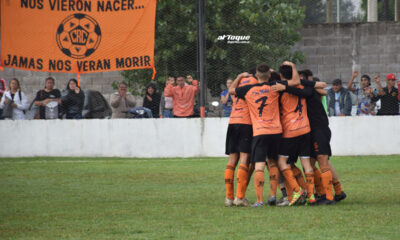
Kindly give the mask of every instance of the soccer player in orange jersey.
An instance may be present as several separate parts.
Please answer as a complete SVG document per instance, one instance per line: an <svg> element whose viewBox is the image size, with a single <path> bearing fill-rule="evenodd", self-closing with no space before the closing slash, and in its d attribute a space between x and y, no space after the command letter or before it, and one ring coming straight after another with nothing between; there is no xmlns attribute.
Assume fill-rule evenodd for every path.
<svg viewBox="0 0 400 240"><path fill-rule="evenodd" d="M321 184L325 195L320 201L316 200L318 205L328 205L335 204L332 189L332 178L331 165L329 162L329 157L332 154L330 145L331 133L329 126L329 121L321 101L321 96L314 88L309 96L305 96L307 105L307 112L311 128L311 135L312 147L311 156L314 156L318 162L321 170ZM281 84L277 84L274 88L274 90L285 90L289 93L300 96L304 95L299 89L291 87L287 87ZM301 80L302 85L314 87L317 83L313 81Z"/></svg>
<svg viewBox="0 0 400 240"><path fill-rule="evenodd" d="M289 156L300 156L301 163L303 167L306 177L306 184L304 184L307 191L307 202L314 205L316 201L314 195L314 175L310 160L311 139L310 134L311 129L307 113L306 99L283 91L280 101L281 120L283 127L283 135L280 143L278 164L285 178L288 173L287 169L292 169L293 174L294 172L293 166L295 162L289 162ZM279 69L282 80L292 79L293 74L298 75L292 67L287 65L282 65ZM311 95L312 91L312 87L304 87L302 84L295 87L305 95ZM293 195L293 196L288 206L293 205L294 202L298 201L299 195ZM290 190L296 191L290 182L286 183L292 188ZM324 88L325 84L320 83L316 87ZM302 174L300 170L297 171Z"/></svg>
<svg viewBox="0 0 400 240"><path fill-rule="evenodd" d="M337 172L331 162L329 160L329 164L332 175L332 182L335 192L334 198L335 202L339 202L347 197L345 193L342 188ZM315 186L317 194L317 199L324 200L325 196L325 191L322 186L321 181L321 173L319 169L315 166L316 159L316 155L315 157L311 157L311 163L313 167L315 175ZM320 79L314 80L317 78L313 78L313 75L311 70L307 69L302 71L301 70L300 78L306 80L313 81L313 80L318 82L319 80ZM328 92L324 89L316 89L318 93L322 96L326 96Z"/></svg>
<svg viewBox="0 0 400 240"><path fill-rule="evenodd" d="M268 82L271 73L268 65L264 63L257 65L256 76L259 82L258 84L241 87L234 83L231 86L229 90L230 94L235 95L239 98L246 100L248 106L250 111L250 115L253 127L253 135L251 155L252 160L255 164L254 182L257 200L252 206L257 207L263 206L264 169L266 165L265 160L268 156L267 162L270 169L274 169L276 178L276 185L278 185L278 175L277 160L279 144L282 132L282 128L280 120L279 105L279 93L272 90L271 86L275 84L274 82ZM300 82L299 76L285 83L293 86L298 85ZM243 73L237 76L241 79L249 76L249 73ZM292 63L287 62L283 63L293 65Z"/></svg>
<svg viewBox="0 0 400 240"><path fill-rule="evenodd" d="M253 133L249 111L247 104L243 99L240 99L235 96L232 96L233 103L228 128L226 142L226 149L225 153L230 156L225 171L225 179L226 193L225 206L230 206L234 205L239 206L247 206L249 205L245 195L248 183L249 169L249 161L251 149L251 142ZM250 76L244 78L236 78L233 83L239 86L243 86L255 84L258 82L254 77ZM237 174L237 190L235 199L233 198L234 194L234 171L240 158L240 165Z"/></svg>

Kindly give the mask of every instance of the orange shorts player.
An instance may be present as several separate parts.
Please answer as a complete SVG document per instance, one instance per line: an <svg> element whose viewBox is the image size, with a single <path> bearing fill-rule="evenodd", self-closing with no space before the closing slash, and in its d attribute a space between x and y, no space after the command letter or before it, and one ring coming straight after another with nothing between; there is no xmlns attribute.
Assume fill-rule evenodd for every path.
<svg viewBox="0 0 400 240"><path fill-rule="evenodd" d="M247 188L249 172L249 158L251 150L251 146L252 134L253 134L249 110L246 102L242 99L232 96L233 102L228 128L226 142L226 154L230 156L225 171L225 179L226 193L225 206L230 206L234 205L239 206L249 206L248 202L245 198L245 193ZM243 86L249 85L257 83L257 81L254 77L250 76L246 78L236 78L234 83ZM236 195L235 199L233 199L234 189L234 171L240 158L240 165L237 174L237 179L238 181Z"/></svg>
<svg viewBox="0 0 400 240"><path fill-rule="evenodd" d="M255 207L259 207L263 206L263 196L264 176L265 160L268 156L268 163L269 169L274 169L274 174L276 177L276 182L275 191L278 184L278 177L279 173L276 162L278 153L279 142L282 132L282 128L280 120L279 103L279 93L272 90L271 86L275 84L274 82L268 82L271 74L270 69L267 64L263 63L257 66L256 77L260 80L258 84L244 86L237 88L237 84L233 83L229 90L230 94L234 94L239 98L246 100L248 106L253 127L253 135L251 155L252 155L252 162L255 162L255 173L254 178L257 201L251 206ZM296 78L297 79L286 83L293 85L298 85L300 81L298 77ZM244 78L250 75L247 73L238 74L238 78ZM293 64L285 61L285 64Z"/></svg>

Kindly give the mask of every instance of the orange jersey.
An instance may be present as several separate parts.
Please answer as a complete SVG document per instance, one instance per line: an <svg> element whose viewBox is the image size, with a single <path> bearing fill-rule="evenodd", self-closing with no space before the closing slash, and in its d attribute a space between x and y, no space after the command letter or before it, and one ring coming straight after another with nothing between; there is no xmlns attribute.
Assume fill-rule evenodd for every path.
<svg viewBox="0 0 400 240"><path fill-rule="evenodd" d="M249 109L245 100L241 99L236 96L232 96L233 105L232 103L232 109L230 117L229 124L244 124L251 125L252 123L250 117ZM250 77L248 78L242 78L239 83L238 87L243 87L243 86L256 84L259 82L254 77Z"/></svg>
<svg viewBox="0 0 400 240"><path fill-rule="evenodd" d="M278 134L282 133L282 128L280 120L279 103L279 98L280 94L278 92L274 92L271 87L271 83L260 83L262 84L249 85L242 87L236 89L236 93L239 98L245 99L249 108L250 114L251 119L253 127L253 136Z"/></svg>
<svg viewBox="0 0 400 240"><path fill-rule="evenodd" d="M281 103L280 109L281 115L281 121L283 128L283 133L282 138L291 138L303 135L309 133L311 130L307 113L307 108L306 99L291 94L286 92L284 92L281 97L280 103ZM304 90L304 86L300 85L296 87Z"/></svg>
<svg viewBox="0 0 400 240"><path fill-rule="evenodd" d="M195 99L196 94L199 92L198 82L195 80L193 80L193 85L186 85L182 87L178 86L174 86L170 84L168 84L164 90L164 95L167 97L172 97L173 99L173 114L176 116L182 117L186 117L190 116L194 114L193 110Z"/></svg>

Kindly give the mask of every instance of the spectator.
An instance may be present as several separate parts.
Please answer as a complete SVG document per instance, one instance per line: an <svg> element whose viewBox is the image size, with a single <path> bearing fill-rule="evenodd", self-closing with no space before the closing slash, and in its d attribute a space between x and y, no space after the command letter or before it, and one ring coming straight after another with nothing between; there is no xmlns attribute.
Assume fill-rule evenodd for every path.
<svg viewBox="0 0 400 240"><path fill-rule="evenodd" d="M8 114L3 118L17 120L23 119L26 119L25 114L25 110L27 110L29 106L29 104L26 96L21 90L20 84L18 80L18 79L15 78L10 81L8 90L4 92L0 102L0 107L4 110L2 114ZM9 113L8 111L9 108Z"/></svg>
<svg viewBox="0 0 400 240"><path fill-rule="evenodd" d="M200 96L198 95L196 96L195 96L193 113L192 117L200 117ZM194 81L198 82L196 81L198 80L192 79L194 78L190 75L188 75L187 74L186 79L185 85L189 85L190 84Z"/></svg>
<svg viewBox="0 0 400 240"><path fill-rule="evenodd" d="M120 83L118 87L118 92L114 93L111 97L112 117L113 119L120 118L127 118L128 116L127 110L128 111L134 107L135 107L136 103L134 97L131 93L127 92L127 84L125 83Z"/></svg>
<svg viewBox="0 0 400 240"><path fill-rule="evenodd" d="M356 115L359 116L374 115L375 102L373 101L372 100L373 94L373 90L370 86L371 84L371 80L369 76L364 74L361 78L360 86L358 87L353 87L352 85L354 80L358 75L358 71L354 71L350 80L348 83L347 88L348 90L353 92L356 96L356 104L357 108Z"/></svg>
<svg viewBox="0 0 400 240"><path fill-rule="evenodd" d="M0 78L0 99L1 99L6 89L6 83L4 79ZM2 108L0 108L0 118L1 120L2 112Z"/></svg>
<svg viewBox="0 0 400 240"><path fill-rule="evenodd" d="M222 111L222 117L230 117L230 116L232 109L232 99L228 92L228 90L231 85L233 81L231 78L228 78L226 82L226 85L227 89L221 92L220 97L221 95L220 103L221 101L223 113Z"/></svg>
<svg viewBox="0 0 400 240"><path fill-rule="evenodd" d="M160 113L163 118L173 118L173 98L171 97L165 97L164 92L162 94L160 105ZM171 85L175 86L175 78L170 76L166 82L166 86L168 86L168 84L173 84Z"/></svg>
<svg viewBox="0 0 400 240"><path fill-rule="evenodd" d="M187 85L191 84L194 79L193 78L191 75L187 75L186 77L186 81L185 85Z"/></svg>
<svg viewBox="0 0 400 240"><path fill-rule="evenodd" d="M386 77L386 82L387 86L384 88L382 88L379 77L375 75L374 79L378 86L379 91L371 100L376 101L381 100L381 107L378 111L377 115L397 115L399 111L399 106L398 89L395 88L395 83L396 79L394 74L388 74Z"/></svg>
<svg viewBox="0 0 400 240"><path fill-rule="evenodd" d="M68 92L66 96L62 97L61 101L63 110L66 114L66 118L69 119L82 119L82 113L84 102L85 95L78 85L78 83L76 79L70 79L68 83L66 88L67 92Z"/></svg>
<svg viewBox="0 0 400 240"><path fill-rule="evenodd" d="M59 90L58 89L54 89L55 82L54 78L50 77L48 77L45 82L45 86L44 90L39 90L36 95L36 97L34 101L34 105L39 107L38 112L35 116L35 119L57 119L58 117L58 105L61 104L61 94Z"/></svg>
<svg viewBox="0 0 400 240"><path fill-rule="evenodd" d="M168 84L164 91L164 96L173 98L173 111L174 117L192 117L194 113L193 109L194 109L194 99L196 95L199 91L198 83L196 80L192 80L191 85L185 85L185 79L182 75L177 78L177 86L172 86L174 85Z"/></svg>
<svg viewBox="0 0 400 240"><path fill-rule="evenodd" d="M328 108L329 116L350 116L351 114L352 105L350 93L346 88L342 87L342 81L339 79L334 79L332 88L328 90L327 103Z"/></svg>
<svg viewBox="0 0 400 240"><path fill-rule="evenodd" d="M143 102L143 107L150 109L154 118L159 118L160 114L160 105L161 97L159 93L157 91L156 85L153 83L149 83L146 87L146 93Z"/></svg>

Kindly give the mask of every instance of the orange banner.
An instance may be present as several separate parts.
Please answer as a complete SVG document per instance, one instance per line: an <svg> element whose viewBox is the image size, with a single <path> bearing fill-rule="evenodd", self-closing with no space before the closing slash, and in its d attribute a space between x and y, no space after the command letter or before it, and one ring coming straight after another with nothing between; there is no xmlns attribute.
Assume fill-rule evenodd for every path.
<svg viewBox="0 0 400 240"><path fill-rule="evenodd" d="M150 68L154 68L154 47L156 0L1 0L1 66L6 67L33 71L83 73Z"/></svg>

